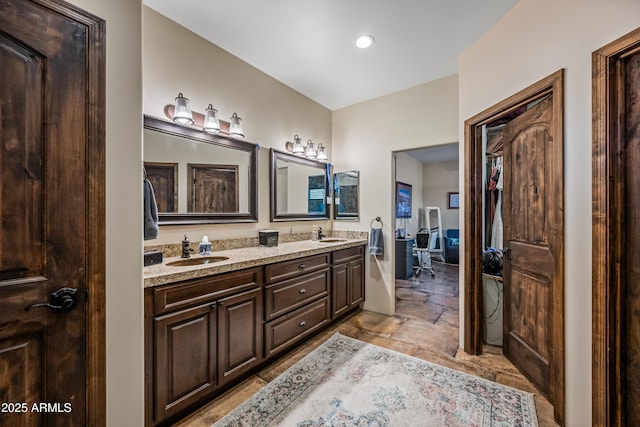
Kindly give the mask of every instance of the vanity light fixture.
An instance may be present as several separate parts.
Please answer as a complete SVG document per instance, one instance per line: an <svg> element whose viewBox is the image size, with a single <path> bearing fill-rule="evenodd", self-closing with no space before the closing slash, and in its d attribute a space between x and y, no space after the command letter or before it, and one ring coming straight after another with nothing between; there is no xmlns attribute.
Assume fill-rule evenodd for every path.
<svg viewBox="0 0 640 427"><path fill-rule="evenodd" d="M314 160L323 161L323 162L328 160L326 149L320 142L315 146L310 138L305 145L303 145L300 138L297 134L293 136L294 142L287 141L285 144L286 151L296 156Z"/></svg>
<svg viewBox="0 0 640 427"><path fill-rule="evenodd" d="M189 104L190 103L189 99L184 97L182 93L179 93L178 97L175 98L176 103L173 117L173 121L181 125L190 125L194 123L192 113Z"/></svg>
<svg viewBox="0 0 640 427"><path fill-rule="evenodd" d="M212 104L209 104L205 111L203 130L208 133L213 134L219 133L221 129L217 110L213 108Z"/></svg>
<svg viewBox="0 0 640 427"><path fill-rule="evenodd" d="M316 159L317 153L314 144L310 138L307 142L305 149L305 157L309 159Z"/></svg>
<svg viewBox="0 0 640 427"><path fill-rule="evenodd" d="M179 125L197 127L210 134L219 134L240 139L244 138L242 119L234 112L229 122L219 119L218 110L214 109L211 103L205 110L205 114L197 112L192 112L189 105L189 99L184 97L182 93L175 98L175 104L169 104L165 105L164 110L165 116Z"/></svg>
<svg viewBox="0 0 640 427"><path fill-rule="evenodd" d="M244 138L244 133L242 123L242 119L234 112L230 120L229 130L229 134L234 137L238 139Z"/></svg>
<svg viewBox="0 0 640 427"><path fill-rule="evenodd" d="M327 161L328 159L325 147L320 143L318 143L317 152L317 160L322 161Z"/></svg>
<svg viewBox="0 0 640 427"><path fill-rule="evenodd" d="M375 40L372 36L368 35L363 35L358 38L355 43L358 48L364 49L369 47L373 45L375 41Z"/></svg>
<svg viewBox="0 0 640 427"><path fill-rule="evenodd" d="M297 134L295 135L294 136L294 141L292 149L292 153L297 156L304 156L305 152L304 148L301 141L301 139Z"/></svg>

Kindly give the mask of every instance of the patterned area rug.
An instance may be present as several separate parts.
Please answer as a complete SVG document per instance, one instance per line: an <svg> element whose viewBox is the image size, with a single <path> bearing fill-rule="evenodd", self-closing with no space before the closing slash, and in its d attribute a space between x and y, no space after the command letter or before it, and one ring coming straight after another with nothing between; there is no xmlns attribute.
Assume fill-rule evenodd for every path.
<svg viewBox="0 0 640 427"><path fill-rule="evenodd" d="M230 426L298 426L302 427L339 426L482 426L538 426L533 395L525 392L343 336L336 333L326 342L290 368L214 425L215 427Z"/></svg>

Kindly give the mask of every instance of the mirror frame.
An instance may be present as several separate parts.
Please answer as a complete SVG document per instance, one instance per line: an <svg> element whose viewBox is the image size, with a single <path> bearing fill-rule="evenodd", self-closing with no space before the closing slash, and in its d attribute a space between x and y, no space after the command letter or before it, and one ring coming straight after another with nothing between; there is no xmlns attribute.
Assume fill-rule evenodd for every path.
<svg viewBox="0 0 640 427"><path fill-rule="evenodd" d="M213 135L193 127L181 126L169 121L144 114L144 123L143 128L197 142L211 144L247 152L250 157L249 163L248 196L248 212L244 213L159 213L159 225L177 225L200 224L258 222L258 155L259 145L246 141L220 135Z"/></svg>
<svg viewBox="0 0 640 427"><path fill-rule="evenodd" d="M333 205L334 213L333 220L359 221L360 217L360 190L359 186L360 182L359 175L360 175L359 171L355 170L349 170L351 171L338 172L333 174L332 178L333 192ZM337 185L336 181L337 177L342 174L355 174L355 178L357 182L357 205L358 211L354 214L338 214L338 203L336 203L337 197Z"/></svg>
<svg viewBox="0 0 640 427"><path fill-rule="evenodd" d="M284 221L309 220L326 220L330 219L329 214L329 203L327 203L327 198L329 194L330 163L325 163L300 157L271 148L270 151L270 218L271 222ZM314 214L292 213L283 214L276 212L277 206L277 194L276 181L277 161L280 159L315 168L324 170L324 185L325 189L324 214Z"/></svg>

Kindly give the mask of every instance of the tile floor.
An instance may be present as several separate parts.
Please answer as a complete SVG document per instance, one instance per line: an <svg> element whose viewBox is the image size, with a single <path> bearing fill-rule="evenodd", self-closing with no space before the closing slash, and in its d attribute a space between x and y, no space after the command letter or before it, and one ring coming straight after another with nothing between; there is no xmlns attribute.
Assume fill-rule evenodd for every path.
<svg viewBox="0 0 640 427"><path fill-rule="evenodd" d="M500 383L534 393L539 425L543 427L558 426L553 420L553 408L502 354L501 347L486 346L482 356L470 356L459 349L458 328L459 323L458 276L458 266L434 263L435 277L424 271L417 277L406 280L396 280L396 315L391 317L367 311L362 311L348 317L272 363L240 384L176 425L182 427L208 427L323 342L335 332L381 346Z"/></svg>

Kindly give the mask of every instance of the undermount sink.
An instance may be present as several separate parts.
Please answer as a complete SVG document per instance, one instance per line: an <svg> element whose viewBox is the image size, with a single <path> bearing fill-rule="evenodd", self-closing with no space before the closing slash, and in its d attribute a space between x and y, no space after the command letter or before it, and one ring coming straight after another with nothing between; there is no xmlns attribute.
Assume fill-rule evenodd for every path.
<svg viewBox="0 0 640 427"><path fill-rule="evenodd" d="M224 256L209 256L205 257L195 257L182 259L166 263L169 266L189 266L209 264L218 262L223 261L229 259L228 257Z"/></svg>
<svg viewBox="0 0 640 427"><path fill-rule="evenodd" d="M344 238L324 238L320 240L317 240L321 243L332 243L345 242L348 240Z"/></svg>

